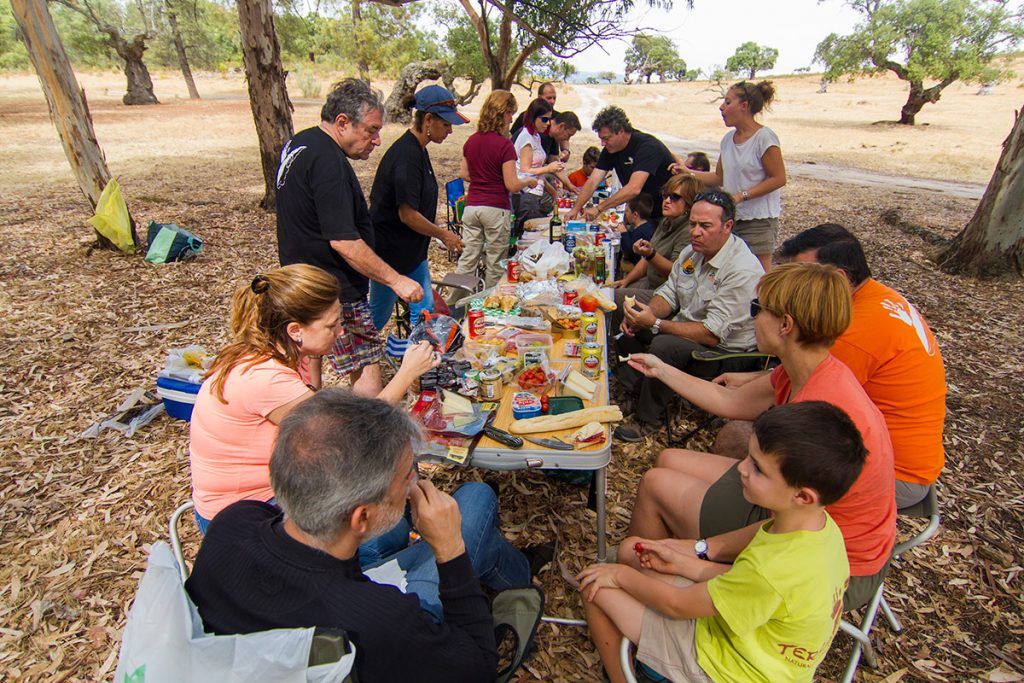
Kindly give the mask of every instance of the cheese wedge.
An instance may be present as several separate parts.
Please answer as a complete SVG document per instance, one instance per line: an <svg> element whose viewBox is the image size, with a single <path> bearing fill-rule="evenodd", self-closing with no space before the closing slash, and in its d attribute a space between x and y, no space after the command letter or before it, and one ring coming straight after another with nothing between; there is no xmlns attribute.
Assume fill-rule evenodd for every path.
<svg viewBox="0 0 1024 683"><path fill-rule="evenodd" d="M470 414L474 413L472 401L454 392L445 390L444 393L444 398L442 406L442 415L446 417L457 414Z"/></svg>

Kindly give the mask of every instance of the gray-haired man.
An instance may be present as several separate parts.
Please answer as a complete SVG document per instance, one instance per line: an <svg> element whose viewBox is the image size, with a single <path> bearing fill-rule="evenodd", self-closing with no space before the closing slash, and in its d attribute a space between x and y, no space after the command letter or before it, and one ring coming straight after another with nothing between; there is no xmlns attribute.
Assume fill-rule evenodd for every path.
<svg viewBox="0 0 1024 683"><path fill-rule="evenodd" d="M277 177L277 230L280 265L304 263L319 267L333 274L340 281L343 329L329 358L339 374L350 375L354 390L364 395L376 396L382 388L379 363L382 353L382 343L373 321L367 298L370 279L388 286L403 300L414 302L423 299L424 291L416 281L397 272L374 253L374 233L365 198L349 159L365 160L381 142L382 114L381 94L359 79L346 79L334 85L323 106L319 125L297 133L282 150Z"/></svg>
<svg viewBox="0 0 1024 683"><path fill-rule="evenodd" d="M345 630L357 646L357 675L363 681L493 681L497 662L492 617L479 580L496 589L529 586L532 563L506 541L497 525L497 501L493 490L481 483L467 483L450 496L417 478L412 446L420 435L418 425L402 410L380 400L361 397L341 389L325 389L303 403L282 421L269 471L279 508L259 501L241 501L222 510L211 522L186 585L207 630L220 634L249 633L277 628L320 627ZM367 579L361 569L394 559L405 573L409 595ZM403 514L407 501L422 542L409 545L411 526Z"/></svg>

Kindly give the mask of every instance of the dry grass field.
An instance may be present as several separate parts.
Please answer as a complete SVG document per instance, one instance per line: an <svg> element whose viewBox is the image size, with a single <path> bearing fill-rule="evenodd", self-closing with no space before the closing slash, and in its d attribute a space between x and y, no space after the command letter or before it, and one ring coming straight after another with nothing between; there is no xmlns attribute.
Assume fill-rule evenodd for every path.
<svg viewBox="0 0 1024 683"><path fill-rule="evenodd" d="M100 143L141 227L151 219L179 223L206 239L203 255L188 263L154 267L141 259L89 250L88 206L73 181L34 76L0 76L0 239L0 535L0 681L108 681L114 669L121 629L152 542L166 537L166 519L189 494L187 424L161 417L130 439L109 433L94 441L77 436L137 386L151 387L168 349L198 343L214 350L225 342L228 299L234 288L277 261L273 216L254 208L263 191L254 131L242 78L201 77L202 102L188 102L183 84L172 73L155 77L160 106L127 108L120 104L124 80L109 74L82 74ZM877 277L903 292L927 317L942 348L948 371L947 465L940 491L945 523L938 537L898 562L888 582L890 602L907 628L899 637L878 626L879 670L861 669L861 681L1023 680L1024 469L1021 374L1024 286L1020 281L980 282L946 276L928 259L934 244L955 235L975 210L972 200L898 187L862 188L797 177L784 190L783 236L827 220L845 223L863 239ZM976 97L974 87L952 86L939 104L927 107L913 130L875 122L895 119L905 90L890 78L835 84L822 96L813 77L779 78L779 103L764 119L779 133L787 159L867 168L888 174L985 183L1023 92L1017 82L1002 84L991 97ZM516 544L560 538L559 561L572 574L595 556L594 515L586 509L586 490L533 474L468 471L441 474L440 480L485 479L501 483L503 529ZM724 131L715 106L696 84L564 88L559 108L581 108L600 99L623 104L639 127L692 140L718 141ZM597 659L581 628L543 625L520 681L599 681ZM609 531L613 544L624 534L637 482L664 442L662 437L615 448L609 475ZM555 568L541 575L550 614L580 617L580 600ZM452 178L467 130L458 130L445 144L430 149L439 178ZM850 642L841 634L819 672L823 681L840 674ZM321 102L295 97L295 130L315 124ZM381 151L355 167L368 190ZM908 231L881 220L886 209L897 209ZM575 156L597 138L587 130L574 140ZM187 523L186 552L195 553L198 537ZM385 146L402 131L392 125L385 130ZM431 256L438 269L447 267L439 250ZM690 445L707 446L711 435L701 434Z"/></svg>

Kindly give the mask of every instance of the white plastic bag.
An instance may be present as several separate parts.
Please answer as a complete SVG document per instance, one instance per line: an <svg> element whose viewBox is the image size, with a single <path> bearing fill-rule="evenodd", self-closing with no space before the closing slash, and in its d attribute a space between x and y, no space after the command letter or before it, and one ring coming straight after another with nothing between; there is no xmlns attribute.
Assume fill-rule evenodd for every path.
<svg viewBox="0 0 1024 683"><path fill-rule="evenodd" d="M215 355L206 353L204 346L192 345L187 347L178 349L169 349L164 368L159 372L158 376L196 384L201 384L207 371L215 359Z"/></svg>
<svg viewBox="0 0 1024 683"><path fill-rule="evenodd" d="M185 591L175 558L165 542L155 542L152 547L146 571L142 579L123 634L118 665L113 680L117 683L197 683L201 681L232 683L245 681L255 683L340 683L351 671L355 662L355 646L337 662L310 667L307 663L315 629L282 629L243 635L223 636L204 633L198 612Z"/></svg>
<svg viewBox="0 0 1024 683"><path fill-rule="evenodd" d="M521 268L540 280L555 278L568 271L571 260L570 256L564 249L561 243L551 243L543 238L536 241L520 255L520 264Z"/></svg>

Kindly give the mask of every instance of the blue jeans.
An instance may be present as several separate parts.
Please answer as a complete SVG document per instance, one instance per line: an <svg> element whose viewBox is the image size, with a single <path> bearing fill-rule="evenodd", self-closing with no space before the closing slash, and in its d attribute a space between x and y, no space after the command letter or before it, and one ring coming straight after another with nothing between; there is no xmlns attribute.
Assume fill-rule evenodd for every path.
<svg viewBox="0 0 1024 683"><path fill-rule="evenodd" d="M391 288L375 281L371 281L369 295L373 321L376 328L380 331L386 325L391 316L393 308L397 300L397 296ZM423 289L424 297L420 302L410 303L411 322L414 327L418 320L421 311L433 312L433 306L432 287L428 261L424 260L416 269L405 275L420 284Z"/></svg>
<svg viewBox="0 0 1024 683"><path fill-rule="evenodd" d="M498 501L492 489L483 483L471 482L462 485L453 494L461 513L461 530L466 549L475 572L483 583L496 590L527 587L531 581L529 563L526 557L506 540L498 525ZM411 526L407 515L392 530L359 546L359 560L363 569L370 569L392 559L406 572L407 592L416 594L424 610L438 623L443 623L443 609L439 596L439 580L435 558L429 545L424 540L410 545L409 533Z"/></svg>
<svg viewBox="0 0 1024 683"><path fill-rule="evenodd" d="M195 521L202 536L205 536L205 534L211 521L201 516L194 507L193 509ZM276 497L273 497L267 501L268 504L276 506Z"/></svg>

